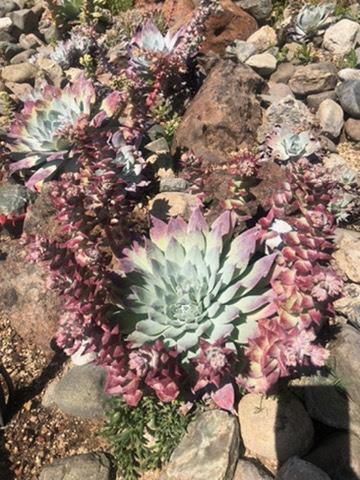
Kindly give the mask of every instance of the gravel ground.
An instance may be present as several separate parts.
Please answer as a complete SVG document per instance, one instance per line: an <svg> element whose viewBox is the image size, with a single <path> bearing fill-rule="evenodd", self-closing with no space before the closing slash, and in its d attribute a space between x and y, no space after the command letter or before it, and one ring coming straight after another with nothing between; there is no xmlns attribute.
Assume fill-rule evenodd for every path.
<svg viewBox="0 0 360 480"><path fill-rule="evenodd" d="M0 316L0 357L12 379L15 390L15 397L11 414L12 418L3 433L0 432L0 480L38 480L42 466L57 458L95 451L103 451L108 449L105 440L97 434L101 429L102 423L98 421L85 421L63 415L57 411L44 409L41 405L41 399L44 388L48 382L62 371L63 365L63 358L59 357L51 362L40 350L28 348L12 328L6 318Z"/></svg>

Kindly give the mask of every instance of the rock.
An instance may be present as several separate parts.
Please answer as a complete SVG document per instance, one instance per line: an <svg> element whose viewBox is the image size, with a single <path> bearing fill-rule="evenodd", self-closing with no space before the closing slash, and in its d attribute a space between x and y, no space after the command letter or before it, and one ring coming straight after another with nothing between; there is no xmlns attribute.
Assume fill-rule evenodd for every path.
<svg viewBox="0 0 360 480"><path fill-rule="evenodd" d="M54 293L49 291L46 286L48 274L45 268L39 263L30 263L26 258L26 252L23 246L19 245L17 241L12 241L6 251L7 257L0 262L0 308L10 321L13 327L28 345L35 345L41 348L47 353L53 352L50 345L58 326L58 316L61 304L59 299Z"/></svg>
<svg viewBox="0 0 360 480"><path fill-rule="evenodd" d="M341 105L344 111L352 117L356 118L360 118L360 80L350 80L344 82L337 87L336 92L338 96Z"/></svg>
<svg viewBox="0 0 360 480"><path fill-rule="evenodd" d="M337 433L325 439L313 452L312 452L304 459L315 465L324 471L334 480L357 480L360 476L360 439L354 435L350 435L346 433Z"/></svg>
<svg viewBox="0 0 360 480"><path fill-rule="evenodd" d="M172 455L169 463L160 476L160 480L198 480L232 480L238 459L240 450L240 439L238 423L235 417L227 414L226 412L218 410L211 410L203 413L189 426L188 431L182 439Z"/></svg>
<svg viewBox="0 0 360 480"><path fill-rule="evenodd" d="M351 281L356 283L360 283L360 232L352 231L338 228L336 232L336 247L337 249L333 255L335 263L339 270Z"/></svg>
<svg viewBox="0 0 360 480"><path fill-rule="evenodd" d="M62 70L60 66L54 61L48 58L38 58L36 65L42 70L45 75L46 79L50 81L54 86L59 87L61 86L64 75Z"/></svg>
<svg viewBox="0 0 360 480"><path fill-rule="evenodd" d="M339 299L334 302L334 307L336 312L347 318L350 323L357 328L360 328L360 285L353 283L346 283L343 288L342 295Z"/></svg>
<svg viewBox="0 0 360 480"><path fill-rule="evenodd" d="M269 90L267 94L265 94L261 95L261 98L265 104L271 104L275 102L277 102L284 98L288 96L293 96L291 89L286 84L280 83L274 83L270 81L268 83Z"/></svg>
<svg viewBox="0 0 360 480"><path fill-rule="evenodd" d="M272 10L273 5L271 0L235 0L234 3L238 5L253 16L258 20L263 20L267 18L270 14Z"/></svg>
<svg viewBox="0 0 360 480"><path fill-rule="evenodd" d="M264 124L267 130L271 130L276 125L280 124L290 129L296 129L300 128L304 130L310 128L314 121L314 117L305 105L300 101L289 95L277 103L272 104L266 111L264 117Z"/></svg>
<svg viewBox="0 0 360 480"><path fill-rule="evenodd" d="M330 99L334 101L338 100L337 99L337 96L335 92L335 90L330 90L325 92L314 94L307 96L306 101L306 102L308 106L311 110L312 111L316 112L320 106L321 103L325 100Z"/></svg>
<svg viewBox="0 0 360 480"><path fill-rule="evenodd" d="M10 63L16 65L16 64L25 63L36 53L36 51L32 49L31 49L21 52L13 57L12 58L10 61Z"/></svg>
<svg viewBox="0 0 360 480"><path fill-rule="evenodd" d="M346 159L345 159L341 156L337 154L331 154L323 158L324 165L331 171L333 175L340 179L340 177L349 171L349 165Z"/></svg>
<svg viewBox="0 0 360 480"><path fill-rule="evenodd" d="M19 39L19 44L25 49L35 49L39 47L45 46L44 42L38 38L35 34L31 33L29 34L22 34Z"/></svg>
<svg viewBox="0 0 360 480"><path fill-rule="evenodd" d="M331 26L325 31L323 43L323 47L332 53L339 56L343 56L349 53L357 44L360 31L360 27L358 23L347 19L343 19Z"/></svg>
<svg viewBox="0 0 360 480"><path fill-rule="evenodd" d="M328 426L335 428L349 430L349 421L348 400L345 394L336 386L334 377L328 377L320 375L314 375L304 379L302 386L302 390L307 411L312 419L316 420Z"/></svg>
<svg viewBox="0 0 360 480"><path fill-rule="evenodd" d="M332 367L336 376L337 376L351 399L356 405L360 406L360 379L358 374L360 365L360 331L352 326L347 324L340 327L335 339L331 342L329 347L330 351L330 358L329 363Z"/></svg>
<svg viewBox="0 0 360 480"><path fill-rule="evenodd" d="M103 453L89 453L56 460L50 465L45 466L42 470L39 480L112 480L113 478L113 469L109 458Z"/></svg>
<svg viewBox="0 0 360 480"><path fill-rule="evenodd" d="M160 192L181 192L185 190L188 186L188 185L187 181L181 178L174 177L168 176L166 176L160 179Z"/></svg>
<svg viewBox="0 0 360 480"><path fill-rule="evenodd" d="M321 104L317 113L317 117L319 121L322 131L327 134L334 139L338 138L340 134L344 124L344 114L342 109L339 104L330 99L325 99Z"/></svg>
<svg viewBox="0 0 360 480"><path fill-rule="evenodd" d="M27 204L30 199L30 195L28 190L23 186L6 182L0 184L0 217L4 216L15 219L17 216L24 215Z"/></svg>
<svg viewBox="0 0 360 480"><path fill-rule="evenodd" d="M244 63L246 60L257 52L257 49L255 45L248 42L239 40L235 40L234 45L228 46L226 49L227 53L237 58L239 62Z"/></svg>
<svg viewBox="0 0 360 480"><path fill-rule="evenodd" d="M2 2L0 6L0 20L1 18L1 17L5 17L5 15L19 8L17 4L17 3L12 0L2 0Z"/></svg>
<svg viewBox="0 0 360 480"><path fill-rule="evenodd" d="M264 52L270 48L277 45L277 36L275 30L267 25L262 27L250 36L247 40L248 42L253 44L256 46L258 53Z"/></svg>
<svg viewBox="0 0 360 480"><path fill-rule="evenodd" d="M292 457L282 466L277 475L275 480L331 480L329 476L323 471L314 465L297 457Z"/></svg>
<svg viewBox="0 0 360 480"><path fill-rule="evenodd" d="M159 154L160 153L168 153L169 151L169 147L167 142L165 138L161 137L147 144L145 148L149 151L155 153Z"/></svg>
<svg viewBox="0 0 360 480"><path fill-rule="evenodd" d="M205 53L212 51L218 53L224 52L228 44L236 40L247 40L249 36L257 30L258 26L256 20L242 9L229 0L221 0L222 11L217 14L210 17L206 24L205 40L202 45L201 50Z"/></svg>
<svg viewBox="0 0 360 480"><path fill-rule="evenodd" d="M289 81L289 86L296 95L303 96L323 92L328 90L332 90L336 87L337 81L337 71L335 66L330 63L318 63L299 67L295 71L295 72Z"/></svg>
<svg viewBox="0 0 360 480"><path fill-rule="evenodd" d="M360 119L355 119L349 118L345 123L345 132L348 138L353 141L358 142L360 142Z"/></svg>
<svg viewBox="0 0 360 480"><path fill-rule="evenodd" d="M83 418L90 418L103 417L105 412L105 403L107 397L104 392L104 385L106 375L104 369L91 364L80 366L74 366L68 370L60 380L54 383L49 391L44 395L43 404L46 408L56 405L63 413Z"/></svg>
<svg viewBox="0 0 360 480"><path fill-rule="evenodd" d="M347 68L340 70L338 73L339 78L343 81L352 80L360 80L360 71L359 69L351 68Z"/></svg>
<svg viewBox="0 0 360 480"><path fill-rule="evenodd" d="M29 63L21 63L16 65L10 65L3 67L1 71L1 75L4 81L19 83L33 82L37 72L37 68L33 65Z"/></svg>
<svg viewBox="0 0 360 480"><path fill-rule="evenodd" d="M235 63L230 60L221 60L212 70L199 91L188 107L176 132L171 150L174 153L185 148L193 150L196 155L202 155L205 160L216 163L226 163L226 156L242 147L254 145L257 131L261 123L262 114L260 104L255 95L260 92L264 85L263 80L247 66Z"/></svg>
<svg viewBox="0 0 360 480"><path fill-rule="evenodd" d="M33 92L33 88L30 84L26 83L22 83L6 82L5 86L7 91L13 93L16 99L23 101L27 99Z"/></svg>
<svg viewBox="0 0 360 480"><path fill-rule="evenodd" d="M239 402L239 419L242 439L247 450L250 454L258 459L266 466L275 468L293 455L302 455L308 452L312 445L314 433L313 424L302 404L294 395L287 392L275 396L269 397L259 394L247 394Z"/></svg>
<svg viewBox="0 0 360 480"><path fill-rule="evenodd" d="M266 473L260 467L249 461L240 459L238 462L233 480L271 480L273 477Z"/></svg>
<svg viewBox="0 0 360 480"><path fill-rule="evenodd" d="M23 48L19 45L15 43L4 41L5 42L0 42L0 50L5 59L8 61L16 55L22 52ZM0 70L0 75L1 73L1 68Z"/></svg>
<svg viewBox="0 0 360 480"><path fill-rule="evenodd" d="M0 18L0 31L8 31L12 25L12 22L10 18L8 17L2 17L4 18Z"/></svg>
<svg viewBox="0 0 360 480"><path fill-rule="evenodd" d="M295 71L295 66L290 63L286 62L284 63L280 63L278 66L276 71L271 75L270 80L270 81L274 82L283 83L288 83L289 79L291 78Z"/></svg>
<svg viewBox="0 0 360 480"><path fill-rule="evenodd" d="M266 77L271 75L276 69L277 62L276 58L272 55L268 53L263 53L261 54L254 55L247 60L246 64L253 68L259 74Z"/></svg>
<svg viewBox="0 0 360 480"><path fill-rule="evenodd" d="M37 15L30 9L20 9L22 10L17 10L10 13L9 16L14 26L19 33L19 35L22 33L30 33L34 32L37 28L38 20Z"/></svg>
<svg viewBox="0 0 360 480"><path fill-rule="evenodd" d="M178 192L164 192L156 195L149 204L150 214L164 221L168 220L169 217L181 216L187 219L189 218L193 209L197 206L199 206L199 201L196 196L188 193Z"/></svg>
<svg viewBox="0 0 360 480"><path fill-rule="evenodd" d="M28 208L23 229L24 233L29 236L36 236L45 237L52 241L58 242L66 240L63 233L62 233L60 224L57 222L56 217L57 212L52 204L50 195L53 187L53 182L46 182L41 191L37 196L33 204Z"/></svg>

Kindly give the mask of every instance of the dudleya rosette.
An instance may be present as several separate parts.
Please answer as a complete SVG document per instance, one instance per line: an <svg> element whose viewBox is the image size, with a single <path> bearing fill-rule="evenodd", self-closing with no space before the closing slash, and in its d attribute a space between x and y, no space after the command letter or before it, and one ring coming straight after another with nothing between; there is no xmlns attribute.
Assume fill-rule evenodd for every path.
<svg viewBox="0 0 360 480"><path fill-rule="evenodd" d="M295 133L286 128L277 128L268 138L266 144L266 148L269 152L270 157L282 163L290 161L295 161L301 158L310 156L316 153L320 148L319 142L306 131L299 133Z"/></svg>
<svg viewBox="0 0 360 480"><path fill-rule="evenodd" d="M274 294L268 280L277 254L267 255L255 259L254 254L257 249L260 232L259 227L251 228L233 239L236 216L227 210L209 228L199 208L195 209L188 223L181 218L171 219L168 224L154 218L149 240L145 240L143 246L136 242L131 249L125 249L121 265L126 275L118 280L121 294L124 300L117 315L120 329L126 339L136 346L155 343L159 339L165 347L175 349L182 355L182 360L186 362L199 353L200 338L212 344L225 338L227 347L234 348L246 344L248 339L255 331L258 319L270 317L275 311Z"/></svg>
<svg viewBox="0 0 360 480"><path fill-rule="evenodd" d="M325 27L329 20L329 18L334 9L334 4L330 3L324 3L326 4L312 5L305 5L301 10L297 16L295 22L295 31L293 35L294 40L304 41L319 33L323 27Z"/></svg>
<svg viewBox="0 0 360 480"><path fill-rule="evenodd" d="M31 169L36 170L26 183L27 187L33 189L39 187L45 179L53 175L64 162L72 157L72 149L73 143L69 134L66 134L67 129L74 129L84 117L89 117L95 100L95 90L91 81L81 77L71 85L70 84L63 89L56 88L49 85L45 86L40 98L38 93L36 100L26 101L23 109L14 121L8 136L9 147L11 152L10 156L14 162L10 166L11 173L24 169Z"/></svg>
<svg viewBox="0 0 360 480"><path fill-rule="evenodd" d="M157 26L150 20L148 20L141 29L139 29L131 41L130 46L131 62L134 67L141 70L147 70L149 63L149 57L152 55L156 55L166 57L172 54L180 43L183 37L184 31L182 28L175 32L168 31L165 36L161 33Z"/></svg>

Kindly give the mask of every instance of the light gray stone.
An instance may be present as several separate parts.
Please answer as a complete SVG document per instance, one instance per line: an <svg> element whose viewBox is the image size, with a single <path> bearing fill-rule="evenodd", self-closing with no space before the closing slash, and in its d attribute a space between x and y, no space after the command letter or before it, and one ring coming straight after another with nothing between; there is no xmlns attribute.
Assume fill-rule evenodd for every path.
<svg viewBox="0 0 360 480"><path fill-rule="evenodd" d="M290 88L286 84L280 83L274 83L270 81L268 83L269 90L267 94L260 95L264 103L269 105L270 104L277 102L284 98L288 96L293 96L293 95Z"/></svg>
<svg viewBox="0 0 360 480"><path fill-rule="evenodd" d="M165 468L160 477L160 480L208 480L233 480L235 470L239 455L240 443L239 426L236 418L227 414L226 412L218 410L213 410L202 413L189 427L187 433L183 438L178 446L173 453L169 463Z"/></svg>
<svg viewBox="0 0 360 480"><path fill-rule="evenodd" d="M337 94L341 105L344 111L354 118L360 118L360 80L348 80L339 85L336 89Z"/></svg>
<svg viewBox="0 0 360 480"><path fill-rule="evenodd" d="M334 302L334 307L336 312L347 318L350 323L355 327L360 329L360 285L355 283L346 283L343 288L342 295L339 299Z"/></svg>
<svg viewBox="0 0 360 480"><path fill-rule="evenodd" d="M271 480L273 477L257 465L250 461L241 459L238 462L233 480Z"/></svg>
<svg viewBox="0 0 360 480"><path fill-rule="evenodd" d="M282 466L274 480L331 480L329 476L323 471L314 465L297 457L292 457Z"/></svg>
<svg viewBox="0 0 360 480"><path fill-rule="evenodd" d="M356 142L360 142L360 119L355 119L349 118L345 123L345 130L347 137L351 140Z"/></svg>
<svg viewBox="0 0 360 480"><path fill-rule="evenodd" d="M336 250L333 256L336 265L341 272L351 281L356 283L360 283L360 232L347 230L338 228L336 231L336 239L335 237Z"/></svg>
<svg viewBox="0 0 360 480"><path fill-rule="evenodd" d="M227 53L237 58L239 62L244 63L246 60L257 52L257 49L255 45L246 41L236 40L233 45L227 47L226 49Z"/></svg>
<svg viewBox="0 0 360 480"><path fill-rule="evenodd" d="M253 44L257 47L258 54L264 52L270 48L277 45L277 36L275 30L267 25L262 27L253 34L246 41Z"/></svg>
<svg viewBox="0 0 360 480"><path fill-rule="evenodd" d="M37 68L33 65L29 63L21 63L16 65L9 65L2 68L1 73L2 79L6 82L24 83L33 81L35 77L37 72Z"/></svg>
<svg viewBox="0 0 360 480"><path fill-rule="evenodd" d="M263 76L268 76L276 70L277 61L275 57L268 53L261 53L263 54L252 55L245 63L250 66L258 73Z"/></svg>
<svg viewBox="0 0 360 480"><path fill-rule="evenodd" d="M12 58L10 61L10 63L14 65L22 63L26 63L36 52L35 50L31 49L30 49L19 53L13 57Z"/></svg>
<svg viewBox="0 0 360 480"><path fill-rule="evenodd" d="M276 396L266 397L260 394L247 394L239 402L239 416L241 436L247 450L265 465L275 468L292 456L306 454L310 449L313 442L314 430L312 421L298 398L287 392L283 392Z"/></svg>
<svg viewBox="0 0 360 480"><path fill-rule="evenodd" d="M2 17L4 18L0 18L0 31L5 30L5 31L9 30L12 25L12 22L10 18L8 17Z"/></svg>
<svg viewBox="0 0 360 480"><path fill-rule="evenodd" d="M322 131L327 134L334 139L338 138L341 132L344 125L344 114L342 109L339 104L330 99L325 99L321 104L317 113L317 117L319 121Z"/></svg>
<svg viewBox="0 0 360 480"><path fill-rule="evenodd" d="M19 39L19 44L25 49L31 49L43 46L45 45L43 41L38 38L35 34L31 33L29 34L22 34Z"/></svg>
<svg viewBox="0 0 360 480"><path fill-rule="evenodd" d="M53 383L48 393L45 394L43 403L45 407L56 405L63 413L84 418L90 418L103 417L105 410L105 402L107 397L104 392L105 374L104 370L93 365L84 365L82 366L75 366L69 369L57 383Z"/></svg>
<svg viewBox="0 0 360 480"><path fill-rule="evenodd" d="M360 30L360 26L357 22L347 19L343 19L338 22L327 29L324 35L323 47L332 53L336 55L343 56L349 53L357 44Z"/></svg>
<svg viewBox="0 0 360 480"><path fill-rule="evenodd" d="M325 92L314 94L307 96L306 101L307 104L309 108L313 111L317 111L323 101L329 99L335 101L337 100L337 96L335 90L330 90Z"/></svg>
<svg viewBox="0 0 360 480"><path fill-rule="evenodd" d="M272 10L272 0L235 0L235 4L239 6L243 9L251 14L255 18L258 20L263 20L267 18L270 14Z"/></svg>
<svg viewBox="0 0 360 480"><path fill-rule="evenodd" d="M329 362L333 369L335 374L340 380L342 385L347 391L350 398L356 405L360 406L360 378L358 374L360 366L360 331L349 324L346 324L340 327L335 339L331 342L329 347L330 351L330 358Z"/></svg>
<svg viewBox="0 0 360 480"><path fill-rule="evenodd" d="M0 10L0 17L5 17L5 15L19 8L19 7L16 2L15 2L12 0L3 0L1 1Z"/></svg>
<svg viewBox="0 0 360 480"><path fill-rule="evenodd" d="M113 480L112 467L110 461L106 455L102 453L90 453L56 460L50 465L45 466L41 472L39 480Z"/></svg>
<svg viewBox="0 0 360 480"><path fill-rule="evenodd" d="M17 10L13 12L9 13L9 17L12 21L14 27L21 33L30 33L35 31L37 27L38 19L36 14L30 9L20 9L22 10Z"/></svg>
<svg viewBox="0 0 360 480"><path fill-rule="evenodd" d="M276 71L271 75L270 80L270 81L274 82L283 83L287 83L294 73L296 67L291 63L286 62L284 63L280 63L278 66Z"/></svg>
<svg viewBox="0 0 360 480"><path fill-rule="evenodd" d="M188 185L187 181L181 178L168 176L166 176L160 179L160 192L180 192L185 191L188 186Z"/></svg>
<svg viewBox="0 0 360 480"><path fill-rule="evenodd" d="M319 63L298 67L295 72L289 81L289 86L296 95L305 96L334 89L337 83L337 71L335 66L330 63Z"/></svg>
<svg viewBox="0 0 360 480"><path fill-rule="evenodd" d="M289 128L292 129L302 128L307 129L313 124L314 120L313 116L304 103L289 95L277 103L272 104L265 112L265 124L273 128L276 125L280 124Z"/></svg>
<svg viewBox="0 0 360 480"><path fill-rule="evenodd" d="M352 80L360 80L360 70L355 68L347 68L340 70L338 73L339 78L343 81Z"/></svg>

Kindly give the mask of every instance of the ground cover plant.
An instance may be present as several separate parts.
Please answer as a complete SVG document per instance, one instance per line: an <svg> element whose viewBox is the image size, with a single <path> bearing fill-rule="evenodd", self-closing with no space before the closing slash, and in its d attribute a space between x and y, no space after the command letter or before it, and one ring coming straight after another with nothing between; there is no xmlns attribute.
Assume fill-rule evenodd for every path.
<svg viewBox="0 0 360 480"><path fill-rule="evenodd" d="M56 23L57 41L41 55L31 56L31 61L47 60L74 74L55 87L48 78L38 82L16 111L8 112L8 125L2 136L1 168L11 187L0 192L10 206L0 211L0 228L23 220L27 205L49 188L52 209L56 210L57 237L24 233L21 240L29 260L46 267L48 288L56 292L62 302L56 339L57 346L69 356L85 359L87 355L106 372L105 390L110 398L104 435L112 445L114 457L126 480L137 479L144 471L161 467L168 460L193 417L205 409L222 409L234 415L239 399L248 392L273 394L279 385L305 372L325 368L329 354L320 333L334 315L333 303L342 293L343 281L331 264L336 226L344 226L359 214L359 191L355 172L349 169L338 175L324 163L324 147L317 128L296 128L286 125L270 125L260 145L224 154L224 163L211 162L189 149L174 153L171 146L185 111L207 77L200 65L208 18L222 11L217 0L200 0L187 26L177 28L156 9L132 10L133 2L50 0L48 13ZM333 3L297 6L283 38L305 43L294 53L300 63L311 64L317 58L308 42L322 35L335 14ZM188 212L159 219L150 204L169 178L182 181L184 192L194 200ZM252 188L260 182L262 172L269 164L278 166L284 179L266 205L249 211ZM222 174L226 180L225 196L220 202L211 191L211 178ZM356 65L355 48L344 59L345 66ZM276 2L276 17L282 17L287 2ZM289 51L286 47L275 54L284 62ZM13 184L20 190L14 195Z"/></svg>

